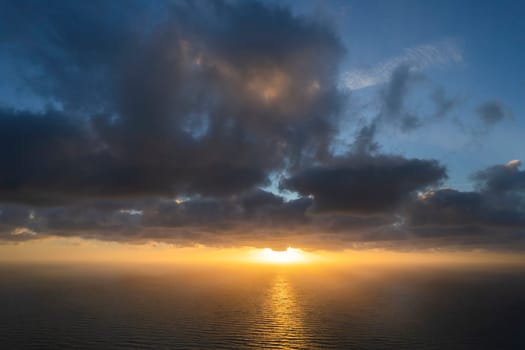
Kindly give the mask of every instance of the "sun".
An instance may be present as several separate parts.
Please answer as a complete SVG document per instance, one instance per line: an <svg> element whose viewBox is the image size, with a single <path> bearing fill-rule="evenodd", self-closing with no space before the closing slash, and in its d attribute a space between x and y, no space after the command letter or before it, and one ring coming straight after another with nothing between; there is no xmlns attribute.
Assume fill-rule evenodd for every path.
<svg viewBox="0 0 525 350"><path fill-rule="evenodd" d="M258 262L264 263L281 264L286 264L299 263L306 262L306 257L302 250L295 248L289 247L285 250L281 251L276 251L270 248L261 249L255 252L254 260Z"/></svg>

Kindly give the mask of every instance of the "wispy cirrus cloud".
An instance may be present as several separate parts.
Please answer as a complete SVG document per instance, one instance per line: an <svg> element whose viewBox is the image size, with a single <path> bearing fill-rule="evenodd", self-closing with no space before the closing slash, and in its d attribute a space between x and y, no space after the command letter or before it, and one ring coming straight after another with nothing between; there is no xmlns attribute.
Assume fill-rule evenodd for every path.
<svg viewBox="0 0 525 350"><path fill-rule="evenodd" d="M350 90L356 90L387 82L394 71L401 66L409 66L412 71L421 71L429 67L462 62L463 58L462 52L454 40L450 39L446 39L441 41L404 49L403 53L397 56L388 59L379 63L368 69L354 69L344 73L342 77L342 86Z"/></svg>

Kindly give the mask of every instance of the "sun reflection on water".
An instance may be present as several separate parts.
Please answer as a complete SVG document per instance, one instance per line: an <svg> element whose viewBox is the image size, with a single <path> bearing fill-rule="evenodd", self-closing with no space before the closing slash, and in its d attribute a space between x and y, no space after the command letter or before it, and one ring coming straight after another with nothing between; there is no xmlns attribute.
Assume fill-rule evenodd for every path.
<svg viewBox="0 0 525 350"><path fill-rule="evenodd" d="M259 330L265 344L271 348L288 349L308 348L307 340L305 335L304 313L296 292L290 282L288 277L284 275L276 275L267 291L263 307L263 318L267 323Z"/></svg>

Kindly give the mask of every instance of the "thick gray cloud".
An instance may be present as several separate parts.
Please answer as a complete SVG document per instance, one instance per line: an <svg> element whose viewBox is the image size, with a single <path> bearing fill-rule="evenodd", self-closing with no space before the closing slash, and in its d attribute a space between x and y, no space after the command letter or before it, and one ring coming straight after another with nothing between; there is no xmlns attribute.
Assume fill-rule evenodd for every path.
<svg viewBox="0 0 525 350"><path fill-rule="evenodd" d="M451 189L442 189L423 194L418 200L416 205L412 210L411 214L412 224L417 225L462 226L470 226L475 225L482 226L523 227L525 224L525 213L519 208L511 206L501 206L492 202L490 196L483 192L463 192Z"/></svg>
<svg viewBox="0 0 525 350"><path fill-rule="evenodd" d="M22 202L52 202L77 199L81 197L205 195L224 196L242 192L266 183L268 174L276 169L327 157L336 118L343 100L335 85L335 76L343 51L338 39L330 30L318 24L294 16L285 8L265 6L255 2L179 4L156 4L167 13L152 23L144 23L143 32L138 32L129 22L142 23L145 19L137 14L138 3L124 9L121 3L98 3L104 14L97 17L94 5L56 2L47 7L35 3L9 4L7 13L28 23L34 22L46 24L35 45L19 45L30 40L34 32L15 21L7 21L4 45L9 58L21 69L31 67L39 74L23 76L34 93L48 99L51 106L42 112L3 108L1 119L3 136L0 145L3 152L0 198ZM155 12L154 6L146 6L146 13Z"/></svg>
<svg viewBox="0 0 525 350"><path fill-rule="evenodd" d="M424 118L408 111L405 103L411 87L421 78L405 65L398 67L379 96L379 115L357 133L349 153L335 157L333 147L348 96L337 88L338 66L346 53L339 39L328 25L293 15L287 8L250 1L210 2L188 2L98 1L79 3L64 1L47 2L26 0L2 3L0 14L0 64L9 69L11 78L0 82L0 91L18 92L19 98L0 107L0 241L20 241L51 236L73 236L125 242L164 241L180 244L241 245L267 245L277 247L292 243L304 246L339 248L358 242L409 241L429 236L438 237L462 227L475 234L496 227L517 230L523 226L523 173L516 162L487 169L473 175L478 187L475 193L432 189L447 177L445 167L436 161L381 154L375 135L383 122L407 132L420 126ZM457 102L438 91L434 97L437 117L449 113ZM494 107L480 109L480 116L489 124L503 118L499 109ZM261 190L278 176L281 180L281 194Z"/></svg>
<svg viewBox="0 0 525 350"><path fill-rule="evenodd" d="M475 173L473 177L477 184L477 191L465 192L449 189L434 190L421 194L407 209L409 225L415 233L425 236L434 236L463 237L463 243L467 243L490 246L502 246L519 249L525 247L525 171L519 171L520 161L512 161L504 165L497 165Z"/></svg>
<svg viewBox="0 0 525 350"><path fill-rule="evenodd" d="M44 206L4 205L0 214L0 236L2 240L19 241L55 235L67 237L76 236L105 240L130 242L161 241L185 245L200 243L224 246L240 245L271 246L279 249L291 243L306 247L338 249L362 244L402 249L422 247L458 247L516 249L525 248L525 205L523 191L518 183L511 188L486 185L487 177L479 181L479 191L463 192L451 189L424 189L442 176L443 169L436 163L426 161L386 158L382 160L355 162L351 172L349 162L345 170L330 168L305 172L302 176L318 187L316 195L287 201L281 197L266 191L256 190L232 197L173 200L155 198L129 199L101 199L84 201L64 206ZM426 179L419 174L418 186L405 184L404 193L397 175L404 172L412 182L418 171L399 170L405 168L415 169L422 166L429 175ZM490 180L500 176L493 169L518 166L515 161L507 165L490 168L478 173L491 173ZM330 192L330 183L338 184L334 179L335 174L345 181L337 187L341 194ZM520 176L522 171L517 170L512 174ZM372 196L378 200L374 202L367 200ZM390 190L387 185L399 187ZM366 197L357 196L366 193Z"/></svg>
<svg viewBox="0 0 525 350"><path fill-rule="evenodd" d="M312 167L296 174L283 183L284 187L297 192L305 196L314 196L317 210L324 211L346 211L366 214L390 210L394 209L413 192L434 184L447 177L445 169L435 161L415 159L406 159L401 157L385 156L370 157L366 156L357 156L338 160L331 165L320 167Z"/></svg>
<svg viewBox="0 0 525 350"><path fill-rule="evenodd" d="M499 165L493 166L478 172L473 175L473 178L476 182L480 190L484 192L498 194L507 194L513 192L521 192L525 191L525 171L520 170L521 165L521 161L517 160L513 160L504 165Z"/></svg>
<svg viewBox="0 0 525 350"><path fill-rule="evenodd" d="M390 225L393 219L389 215L371 216L354 216L342 213L329 215L312 213L313 199L303 198L287 201L268 192L257 190L236 198L196 198L182 202L178 201L153 199L129 200L107 200L85 201L65 206L47 207L28 207L17 205L5 205L1 214L0 240L15 241L31 240L50 236L77 237L124 242L137 242L162 241L181 245L204 244L224 246L253 245L263 247L285 248L292 243L304 247L342 248L342 243L349 244L355 241L377 240L376 228ZM396 239L395 235L383 234L382 238Z"/></svg>

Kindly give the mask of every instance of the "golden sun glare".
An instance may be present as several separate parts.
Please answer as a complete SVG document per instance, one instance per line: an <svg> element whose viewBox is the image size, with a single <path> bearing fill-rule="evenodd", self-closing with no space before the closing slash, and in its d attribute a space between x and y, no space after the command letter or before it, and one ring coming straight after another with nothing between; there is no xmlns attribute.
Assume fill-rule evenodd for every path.
<svg viewBox="0 0 525 350"><path fill-rule="evenodd" d="M285 264L298 263L306 262L306 257L302 250L295 248L289 247L283 251L276 251L270 248L266 248L259 250L255 253L254 260L261 263Z"/></svg>

